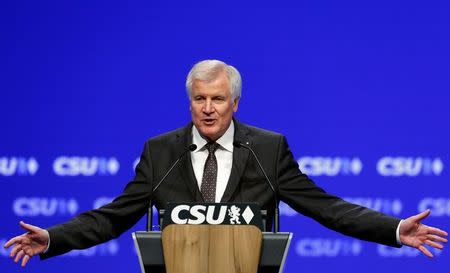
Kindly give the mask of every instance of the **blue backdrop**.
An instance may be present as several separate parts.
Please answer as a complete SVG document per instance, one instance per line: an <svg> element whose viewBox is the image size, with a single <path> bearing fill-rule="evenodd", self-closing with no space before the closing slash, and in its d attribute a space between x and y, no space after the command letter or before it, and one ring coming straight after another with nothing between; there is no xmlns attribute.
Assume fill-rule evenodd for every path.
<svg viewBox="0 0 450 273"><path fill-rule="evenodd" d="M180 3L165 4L161 1L131 2L53 1L5 1L0 4L1 37L0 160L0 244L20 232L19 220L45 227L64 221L83 211L99 206L119 194L133 175L133 167L146 139L187 124L190 118L184 87L185 76L192 65L202 59L220 59L237 67L243 76L243 95L237 117L243 122L285 134L302 170L328 191L350 200L398 217L406 217L428 208L433 211L426 223L449 229L450 205L449 167L450 67L450 7L447 1L382 1L296 1L281 3ZM446 272L450 266L449 251L432 251L437 257L432 261L410 248L395 249L355 240L326 229L282 205L282 230L295 232L285 272ZM130 233L145 228L143 220L117 240L83 251L78 251L43 262L33 259L25 271L8 259L8 250L0 249L0 272L140 272Z"/></svg>

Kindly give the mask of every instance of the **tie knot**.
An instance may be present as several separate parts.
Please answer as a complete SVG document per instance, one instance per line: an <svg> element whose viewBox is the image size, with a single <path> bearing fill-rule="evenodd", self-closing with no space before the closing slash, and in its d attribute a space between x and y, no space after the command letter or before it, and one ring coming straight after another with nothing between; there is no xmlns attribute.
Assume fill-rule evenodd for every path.
<svg viewBox="0 0 450 273"><path fill-rule="evenodd" d="M218 149L220 145L218 143L214 142L210 142L205 145L205 146L209 153L210 154L214 154L217 149Z"/></svg>

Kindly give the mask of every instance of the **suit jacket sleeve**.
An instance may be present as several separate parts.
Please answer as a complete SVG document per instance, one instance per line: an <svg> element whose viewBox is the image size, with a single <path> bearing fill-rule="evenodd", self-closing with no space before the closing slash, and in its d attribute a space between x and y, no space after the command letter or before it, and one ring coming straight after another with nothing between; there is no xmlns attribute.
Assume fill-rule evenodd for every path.
<svg viewBox="0 0 450 273"><path fill-rule="evenodd" d="M297 211L305 215L314 219L323 225L331 229L350 236L360 239L379 243L391 246L399 247L396 238L396 229L400 221L400 219L383 214L361 206L349 203L337 197L327 193L300 171L297 162L295 161L284 136L281 136L279 141L277 175L278 173L278 187L280 199Z"/></svg>
<svg viewBox="0 0 450 273"><path fill-rule="evenodd" d="M130 228L146 213L150 199L152 175L153 172L149 150L147 142L138 165L137 164L135 178L126 186L122 194L116 198L110 203L100 208L85 212L66 222L47 229L50 236L50 246L47 252L39 256L44 259L65 253L74 249L84 249L107 241L117 237Z"/></svg>

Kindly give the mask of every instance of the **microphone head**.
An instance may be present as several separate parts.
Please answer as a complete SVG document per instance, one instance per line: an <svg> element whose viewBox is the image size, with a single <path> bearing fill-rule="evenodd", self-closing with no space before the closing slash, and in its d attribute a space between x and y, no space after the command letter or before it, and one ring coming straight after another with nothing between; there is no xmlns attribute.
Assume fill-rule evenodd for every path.
<svg viewBox="0 0 450 273"><path fill-rule="evenodd" d="M188 150L192 151L191 152L196 150L197 149L197 145L196 144L192 144L188 146Z"/></svg>

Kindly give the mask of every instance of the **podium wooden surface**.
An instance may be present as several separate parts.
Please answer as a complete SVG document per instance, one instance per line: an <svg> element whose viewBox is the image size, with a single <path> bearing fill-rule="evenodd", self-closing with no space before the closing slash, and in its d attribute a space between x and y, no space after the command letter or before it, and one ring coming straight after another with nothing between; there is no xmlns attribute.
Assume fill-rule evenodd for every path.
<svg viewBox="0 0 450 273"><path fill-rule="evenodd" d="M167 273L256 273L258 269L259 260L261 256L262 232L256 226L250 225L170 225L165 228L162 233L163 252Z"/></svg>

